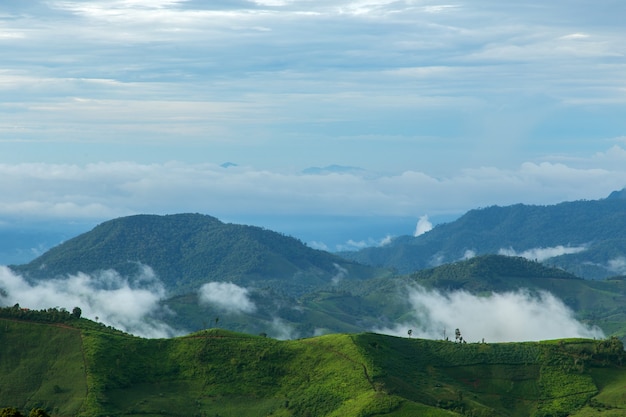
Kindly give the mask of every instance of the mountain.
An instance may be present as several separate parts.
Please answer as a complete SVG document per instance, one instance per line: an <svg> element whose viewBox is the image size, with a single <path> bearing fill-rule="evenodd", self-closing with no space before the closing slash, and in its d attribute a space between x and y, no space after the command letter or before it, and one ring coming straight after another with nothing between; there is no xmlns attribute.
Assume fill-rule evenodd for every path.
<svg viewBox="0 0 626 417"><path fill-rule="evenodd" d="M124 275L138 274L146 264L152 269L171 294L182 294L197 290L205 283L214 281L235 283L241 285L253 284L294 294L300 294L330 284L338 275L347 279L366 279L382 273L379 269L364 266L329 253L311 248L294 238L253 226L224 223L213 217L199 214L178 214L165 216L149 215L139 215L120 218L102 223L90 231L67 241L51 249L28 264L12 266L13 270L32 279L48 279L56 276L113 269Z"/></svg>
<svg viewBox="0 0 626 417"><path fill-rule="evenodd" d="M568 202L547 206L517 204L505 207L495 206L471 210L455 221L437 226L430 231L417 237L403 236L394 239L385 246L368 248L355 252L344 252L340 254L347 259L374 266L395 268L403 274L483 254L503 254L518 255L542 261L551 266L557 266L584 278L599 279L622 274L626 271L626 199L619 197L623 195L623 191L611 194L610 198L598 200Z"/></svg>
<svg viewBox="0 0 626 417"><path fill-rule="evenodd" d="M547 291L564 302L573 312L576 319L590 325L599 326L605 334L626 338L626 279L616 278L608 280L587 280L579 278L558 268L549 267L523 258L498 255L485 255L401 276L384 276L361 281L343 280L332 286L295 297L287 297L275 292L259 289L251 290L250 297L257 307L255 311L242 314L227 314L217 305L198 306L197 296L189 294L166 299L163 303L177 314L162 318L173 328L199 329L207 326L207 317L220 317L222 325L230 329L250 333L264 333L283 338L293 338L320 334L369 331L385 328L394 328L398 323L413 322L422 327L429 326L415 317L415 307L407 302L407 292L417 288L438 291L443 294L450 294L460 290L479 296L484 296L493 292L500 293L525 291L536 296Z"/></svg>
<svg viewBox="0 0 626 417"><path fill-rule="evenodd" d="M36 312L9 307L0 310L0 407L15 407L25 413L36 407L44 408L53 416L171 416L330 416L354 417L383 416L421 416L442 417L465 416L623 416L626 406L622 388L626 382L623 345L616 339L600 340L577 339L503 344L461 343L392 337L369 333L331 335L290 341L284 341L215 329L210 329L171 339L145 339L134 337L58 310Z"/></svg>
<svg viewBox="0 0 626 417"><path fill-rule="evenodd" d="M196 214L182 214L165 216L141 215L111 220L50 250L30 263L12 268L33 283L47 283L49 289L65 284L52 278L80 273L93 274L92 281L98 290L112 284L105 280L100 282L99 270L115 270L130 280L148 267L154 271L154 279L165 286L163 293L153 289L151 280L136 279L137 285L124 291L150 292L161 302L159 310L150 313L150 319L167 324L174 334L199 330L218 320L221 327L236 331L254 334L265 333L273 337L287 339L332 333L355 333L393 327L413 316L413 307L406 302L405 289L419 286L443 291L464 290L474 294L520 290L549 291L562 300L576 313L576 319L599 326L607 335L626 336L626 280L589 281L580 279L570 273L519 257L496 255L477 256L470 259L420 271L411 275L395 276L387 270L367 267L326 252L309 248L296 239L257 227L223 223L214 217ZM6 294L7 288L0 288L0 301Z"/></svg>

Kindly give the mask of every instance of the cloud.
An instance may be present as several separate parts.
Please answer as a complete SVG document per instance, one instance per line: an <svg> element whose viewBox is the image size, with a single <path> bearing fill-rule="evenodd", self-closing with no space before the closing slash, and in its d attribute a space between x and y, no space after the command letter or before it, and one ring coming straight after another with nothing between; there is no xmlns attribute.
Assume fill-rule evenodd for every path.
<svg viewBox="0 0 626 417"><path fill-rule="evenodd" d="M332 278L332 284L335 285L339 284L349 273L350 272L346 269L340 266L339 264L333 263L333 265L335 268L337 272Z"/></svg>
<svg viewBox="0 0 626 417"><path fill-rule="evenodd" d="M143 265L141 274L133 277L125 277L112 270L104 271L91 275L81 273L64 277L30 283L6 267L0 266L0 287L3 291L0 297L0 305L13 305L18 302L22 307L34 309L45 309L57 306L69 310L77 306L81 308L83 316L127 332L146 337L169 337L181 334L158 318L172 313L160 303L165 297L165 288L149 267Z"/></svg>
<svg viewBox="0 0 626 417"><path fill-rule="evenodd" d="M432 230L433 226L431 222L429 220L427 215L422 215L419 219L417 223L415 231L413 235L415 237L417 237Z"/></svg>
<svg viewBox="0 0 626 417"><path fill-rule="evenodd" d="M573 337L594 338L604 338L601 329L586 326L575 319L574 314L562 301L547 292L532 294L526 291L495 293L488 296L478 296L462 291L447 293L426 290L420 287L415 287L407 290L406 296L412 308L412 320L398 324L391 328L375 329L378 332L406 337L408 329L413 329L413 336L432 339L443 339L445 331L446 337L453 337L455 328L459 328L464 339L469 342L502 342L531 341Z"/></svg>
<svg viewBox="0 0 626 417"><path fill-rule="evenodd" d="M7 4L1 17L4 71L0 72L0 131L5 140L39 143L48 150L13 151L23 161L35 156L49 160L110 160L113 154L132 160L148 160L146 154L189 161L220 153L220 157L245 154L247 164L259 164L262 160L321 163L391 167L457 170L459 161L476 165L522 162L517 155L530 160L557 141L573 147L571 138L548 141L560 127L585 123L585 144L623 131L619 110L625 99L622 89L623 25L618 21L617 4L591 10L584 1L576 4L531 2L504 6L495 0L458 3L382 1L181 1L32 1ZM332 161L320 156L325 149L345 161ZM345 141L359 142L358 152L352 147L346 151ZM601 107L585 108L590 101ZM526 146L514 143L519 136Z"/></svg>
<svg viewBox="0 0 626 417"><path fill-rule="evenodd" d="M476 252L473 250L469 250L469 249L465 251L463 256L462 259L463 260L468 260L475 257L476 256Z"/></svg>
<svg viewBox="0 0 626 417"><path fill-rule="evenodd" d="M620 256L609 260L608 264L607 269L614 273L619 274L626 274L626 257Z"/></svg>
<svg viewBox="0 0 626 417"><path fill-rule="evenodd" d="M273 337L280 340L288 340L295 339L299 337L299 333L288 323L282 319L274 316L270 325L271 329L269 333Z"/></svg>
<svg viewBox="0 0 626 417"><path fill-rule="evenodd" d="M570 254L574 254L579 253L588 249L584 246L575 246L577 247L559 245L555 247L539 248L534 248L526 250L522 252L518 252L511 248L506 249L502 248L497 252L501 255L512 256L519 256L531 260L536 260L541 262L554 257Z"/></svg>
<svg viewBox="0 0 626 417"><path fill-rule="evenodd" d="M481 206L521 203L529 204L552 204L569 200L603 198L626 185L626 162L619 170L597 169L578 169L559 163L525 163L516 170L491 168L469 169L451 177L434 177L422 172L408 171L397 174L369 174L365 176L352 174L308 175L290 171L261 169L250 166L239 166L226 169L217 164L206 163L196 164L172 161L164 163L112 162L89 163L84 165L35 163L0 164L0 176L5 180L0 183L0 214L3 218L64 219L83 219L104 220L129 214L148 213L202 212L220 217L245 214L276 214L366 216L412 216L417 212L426 210L436 215L459 213ZM414 232L422 234L432 226L427 216L421 216ZM355 248L362 244L358 240L348 243ZM376 241L363 243L368 246L381 243Z"/></svg>
<svg viewBox="0 0 626 417"><path fill-rule="evenodd" d="M230 282L211 282L203 285L199 291L199 300L201 304L209 304L213 306L224 310L229 313L251 313L256 311L256 306L253 301L249 298L249 290L239 286Z"/></svg>
<svg viewBox="0 0 626 417"><path fill-rule="evenodd" d="M393 239L392 235L387 235L381 239L377 239L371 238L355 241L357 240L350 239L344 243L336 245L336 251L353 251L362 249L368 247L381 247L389 244ZM315 247L322 250L325 246L317 242Z"/></svg>

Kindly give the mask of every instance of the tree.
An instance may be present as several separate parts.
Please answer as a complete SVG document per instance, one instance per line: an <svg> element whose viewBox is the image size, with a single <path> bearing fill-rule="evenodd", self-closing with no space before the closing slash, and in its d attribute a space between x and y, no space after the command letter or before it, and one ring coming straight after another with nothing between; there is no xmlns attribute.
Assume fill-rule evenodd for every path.
<svg viewBox="0 0 626 417"><path fill-rule="evenodd" d="M41 408L34 408L30 411L29 416L30 417L50 417L50 416L45 409Z"/></svg>
<svg viewBox="0 0 626 417"><path fill-rule="evenodd" d="M409 329L407 333L408 333L408 337L411 338L413 331L412 329Z"/></svg>
<svg viewBox="0 0 626 417"><path fill-rule="evenodd" d="M456 327L455 332L455 341L458 341L460 339L462 342L462 338L461 333L458 327L457 329Z"/></svg>
<svg viewBox="0 0 626 417"><path fill-rule="evenodd" d="M79 307L74 307L72 311L72 316L77 319L81 317L82 311Z"/></svg>
<svg viewBox="0 0 626 417"><path fill-rule="evenodd" d="M1 410L0 411L0 417L24 417L22 413L20 411L13 407L8 407Z"/></svg>

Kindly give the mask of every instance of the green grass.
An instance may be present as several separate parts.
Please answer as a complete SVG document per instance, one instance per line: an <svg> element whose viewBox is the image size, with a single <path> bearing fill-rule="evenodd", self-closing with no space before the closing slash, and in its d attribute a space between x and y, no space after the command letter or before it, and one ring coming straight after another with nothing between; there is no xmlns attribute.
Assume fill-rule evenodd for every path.
<svg viewBox="0 0 626 417"><path fill-rule="evenodd" d="M41 405L55 416L212 416L290 417L295 416L363 417L386 416L527 416L585 416L594 411L610 417L614 411L626 411L624 391L626 372L619 364L624 356L617 340L601 341L572 339L534 343L468 344L393 337L374 334L336 334L297 340L283 341L217 329L208 330L173 339L145 339L127 335L81 319L75 328L0 319L0 407L15 406L25 411Z"/></svg>
<svg viewBox="0 0 626 417"><path fill-rule="evenodd" d="M87 382L85 364L83 358L80 330L76 329L56 326L7 320L0 320L0 407L15 407L26 410L38 407L46 408L59 415L76 415L82 407L87 391Z"/></svg>

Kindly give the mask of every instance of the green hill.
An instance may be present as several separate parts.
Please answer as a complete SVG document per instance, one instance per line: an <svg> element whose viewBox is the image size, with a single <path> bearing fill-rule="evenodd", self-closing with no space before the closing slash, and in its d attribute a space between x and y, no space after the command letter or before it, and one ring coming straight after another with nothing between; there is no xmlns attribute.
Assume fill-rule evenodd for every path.
<svg viewBox="0 0 626 417"><path fill-rule="evenodd" d="M55 247L26 265L12 266L13 270L34 279L48 279L60 275L75 274L79 272L90 273L101 270L114 269L124 275L138 274L143 264L151 267L170 293L179 294L196 290L204 283L214 281L228 281L242 285L254 282L265 287L277 287L289 293L300 293L329 284L339 272L348 279L364 279L380 274L380 270L358 264L325 252L309 248L297 239L257 227L233 224L226 224L211 216L196 214L178 214L165 216L149 215L131 216L112 220L101 224L92 230Z"/></svg>
<svg viewBox="0 0 626 417"><path fill-rule="evenodd" d="M626 199L619 198L619 194L614 194L608 198L599 200L566 202L554 205L544 206L518 204L504 207L494 206L471 210L455 221L437 226L430 231L417 237L400 236L386 246L366 248L356 252L347 252L340 254L348 259L370 265L395 268L403 274L460 260L469 255L497 254L503 251L526 252L539 253L543 250L562 247L562 253L555 251L554 256L544 261L549 265L557 266L585 278L598 279L619 275L622 271L616 261L626 258L626 237L622 234L626 227Z"/></svg>
<svg viewBox="0 0 626 417"><path fill-rule="evenodd" d="M395 276L388 270L366 267L325 252L312 249L293 238L252 226L225 224L212 217L194 214L165 216L133 216L110 221L51 250L27 265L11 267L33 282L73 273L115 269L126 276L137 273L144 265L150 266L167 289L162 297L161 308L148 317L188 333L208 327L217 319L221 328L252 334L265 333L274 337L287 339L331 333L355 333L394 326L410 314L412 308L401 295L410 284L447 291L460 289L479 295L523 289L534 291L548 291L566 303L576 314L576 319L601 327L606 335L626 336L626 280L615 278L608 280L583 280L565 271L519 257L487 255L419 271L411 275ZM236 283L246 296L246 302L253 307L245 310L229 308L228 292L222 292L220 300L200 298L209 290L215 292L220 289L201 287L211 281Z"/></svg>
<svg viewBox="0 0 626 417"><path fill-rule="evenodd" d="M479 296L495 293L515 292L522 290L536 295L541 292L548 292L564 302L574 313L576 319L584 323L597 326L606 334L626 339L626 279L618 278L603 280L584 280L558 268L547 267L539 263L522 258L497 255L484 255L470 259L423 270L411 274L390 279L371 279L354 286L347 282L339 286L338 290L347 290L353 299L352 303L360 306L361 317L372 317L371 323L375 322L373 317L389 319L384 325L368 327L392 326L402 321L410 311L406 303L401 303L408 289L417 286L447 294L460 290ZM340 304L347 304L343 300Z"/></svg>
<svg viewBox="0 0 626 417"><path fill-rule="evenodd" d="M11 318L0 318L0 407L16 407L22 411L41 406L54 416L278 416L521 416L613 416L626 414L626 403L621 390L626 382L623 345L617 340L563 340L547 342L493 344L468 344L392 337L369 333L341 334L287 341L212 329L173 339L144 339L124 334L89 321L66 316L61 322L39 323ZM3 316L20 315L17 309L2 309Z"/></svg>

